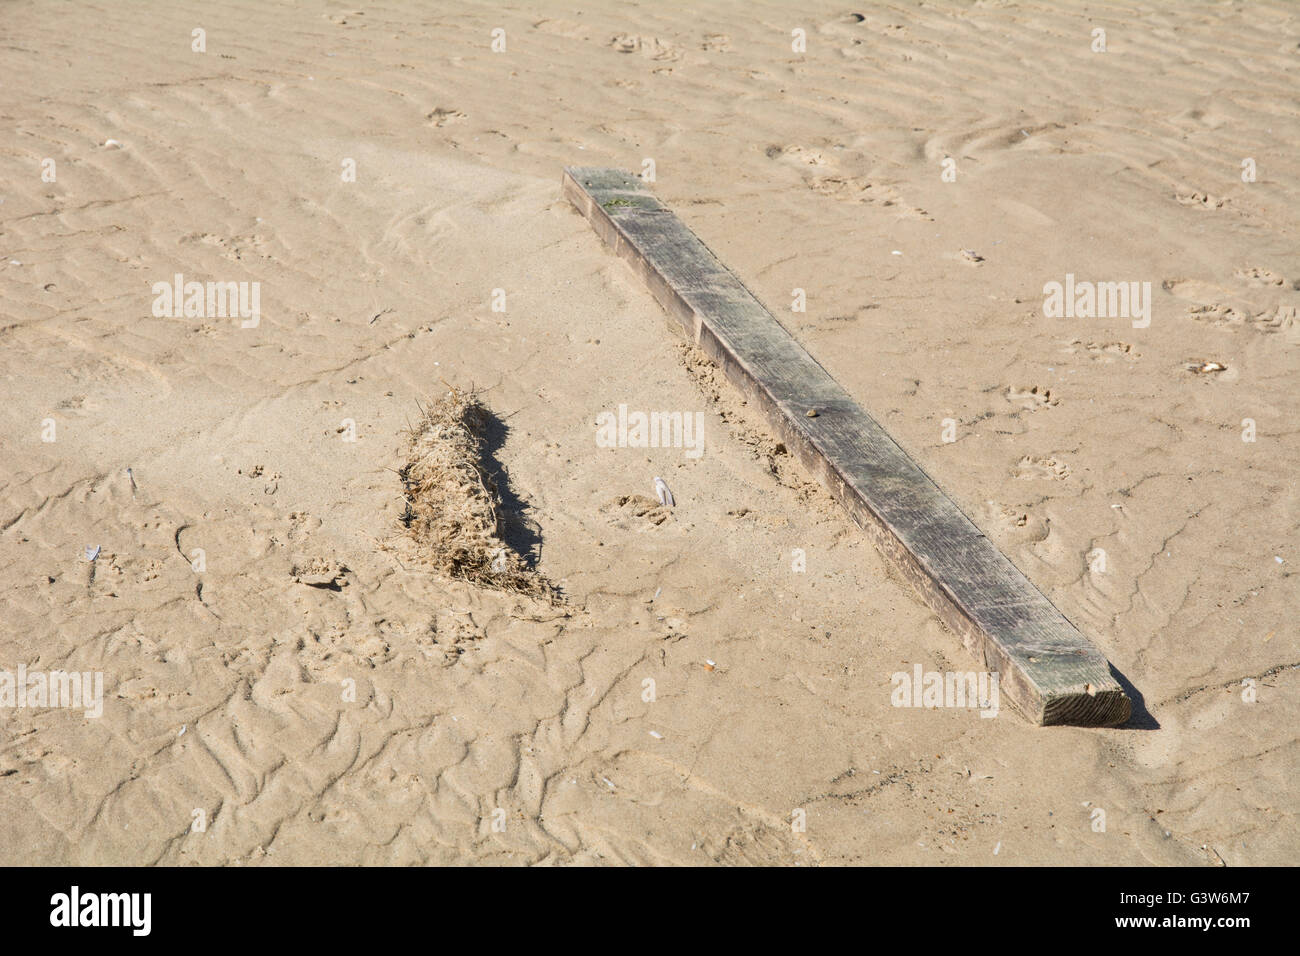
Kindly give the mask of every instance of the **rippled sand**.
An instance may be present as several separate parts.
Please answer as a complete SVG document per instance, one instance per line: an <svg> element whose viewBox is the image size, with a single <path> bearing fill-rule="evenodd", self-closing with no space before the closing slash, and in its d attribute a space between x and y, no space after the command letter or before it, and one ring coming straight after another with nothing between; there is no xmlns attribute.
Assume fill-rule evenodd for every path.
<svg viewBox="0 0 1300 956"><path fill-rule="evenodd" d="M0 667L103 672L104 714L24 709L0 711L0 863L730 863L1293 864L1297 851L1297 449L1300 10L1287 3L1090 4L1091 17L1048 3L838 5L749 2L491 8L458 4L293 4L164 2L129 16L112 5L8 3L0 52L0 246ZM726 384L690 355L642 285L558 195L562 165L645 167L665 199L1111 661L1136 690L1135 724L1119 731L1029 727L1016 713L892 708L891 674L976 666L850 522L773 444ZM444 383L485 389L517 544L568 597L563 609L421 572L401 535L403 431ZM705 451L597 448L596 416L618 407L705 413ZM1044 283L1083 280L1150 282L1151 320L1044 317ZM260 282L260 318L154 315L155 282ZM677 508L658 508L653 477L671 486Z"/></svg>

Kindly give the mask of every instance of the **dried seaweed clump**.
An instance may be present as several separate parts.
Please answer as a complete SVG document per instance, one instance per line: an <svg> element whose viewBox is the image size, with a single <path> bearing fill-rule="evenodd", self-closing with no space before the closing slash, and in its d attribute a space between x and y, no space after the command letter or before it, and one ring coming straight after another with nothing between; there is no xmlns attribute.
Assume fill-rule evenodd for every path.
<svg viewBox="0 0 1300 956"><path fill-rule="evenodd" d="M495 481L484 467L485 453L484 436L491 421L490 412L478 401L476 393L453 390L427 408L420 423L411 432L406 465L400 472L408 504L401 520L436 572L485 587L554 600L556 596L553 587L504 542L501 500Z"/></svg>

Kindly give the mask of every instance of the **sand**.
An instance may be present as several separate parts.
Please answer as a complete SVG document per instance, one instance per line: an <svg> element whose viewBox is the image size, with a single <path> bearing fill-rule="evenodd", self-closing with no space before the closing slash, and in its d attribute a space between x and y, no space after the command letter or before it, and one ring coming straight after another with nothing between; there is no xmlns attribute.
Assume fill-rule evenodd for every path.
<svg viewBox="0 0 1300 956"><path fill-rule="evenodd" d="M1288 3L900 4L711 3L705 5L236 3L5 5L0 173L0 668L103 673L103 715L52 707L0 709L0 862L8 864L1284 864L1297 856L1297 425L1300 11ZM1126 729L1034 728L1011 710L892 707L891 674L974 669L957 641L672 328L639 281L558 195L564 164L641 169L653 159L656 190L1103 653L1133 687L1138 715ZM565 595L560 605L433 574L401 525L407 430L448 385L481 390L512 546ZM1076 280L1150 283L1150 319L1044 316L1044 284ZM599 446L597 418L618 408L702 415L704 449ZM259 283L260 320L154 308L178 272L185 281ZM654 477L671 487L676 507L659 505Z"/></svg>

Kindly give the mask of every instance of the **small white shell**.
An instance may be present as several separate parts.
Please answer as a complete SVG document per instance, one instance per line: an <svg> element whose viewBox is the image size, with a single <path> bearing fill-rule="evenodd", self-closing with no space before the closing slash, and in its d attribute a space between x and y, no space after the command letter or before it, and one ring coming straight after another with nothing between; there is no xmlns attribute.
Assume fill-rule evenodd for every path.
<svg viewBox="0 0 1300 956"><path fill-rule="evenodd" d="M675 502L672 494L668 487L662 478L656 476L654 479L655 490L661 505L675 507Z"/></svg>

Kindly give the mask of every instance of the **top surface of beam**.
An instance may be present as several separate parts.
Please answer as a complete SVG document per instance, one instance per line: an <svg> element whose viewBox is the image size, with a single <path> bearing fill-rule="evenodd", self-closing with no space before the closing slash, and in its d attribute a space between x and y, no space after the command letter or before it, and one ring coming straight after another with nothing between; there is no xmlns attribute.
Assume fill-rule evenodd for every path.
<svg viewBox="0 0 1300 956"><path fill-rule="evenodd" d="M567 168L563 191L607 244L632 265L667 312L680 320L691 339L723 367L729 378L762 408L772 425L917 588L929 604L987 668L999 672L1001 689L1032 722L1114 726L1127 720L1131 706L1102 655L986 537L868 413L820 365L712 252L632 174L618 169Z"/></svg>

